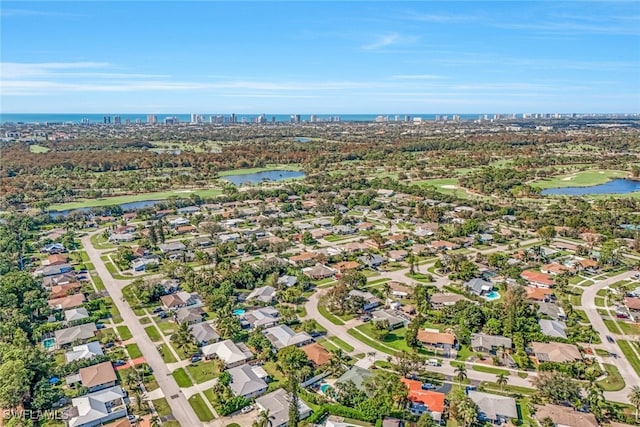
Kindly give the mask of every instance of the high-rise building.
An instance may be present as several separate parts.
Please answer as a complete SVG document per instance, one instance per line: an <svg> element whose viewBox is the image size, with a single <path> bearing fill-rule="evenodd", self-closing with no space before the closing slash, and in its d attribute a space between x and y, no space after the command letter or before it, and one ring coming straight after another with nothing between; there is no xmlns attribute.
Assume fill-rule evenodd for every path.
<svg viewBox="0 0 640 427"><path fill-rule="evenodd" d="M117 115L118 116L114 116L114 124L119 125L121 124L121 117Z"/></svg>
<svg viewBox="0 0 640 427"><path fill-rule="evenodd" d="M312 123L316 123L317 121L317 115L313 114L310 117L310 122Z"/></svg>
<svg viewBox="0 0 640 427"><path fill-rule="evenodd" d="M156 124L158 119L156 115L149 114L151 115L147 115L147 120L146 118L147 123L152 124Z"/></svg>
<svg viewBox="0 0 640 427"><path fill-rule="evenodd" d="M232 113L230 117L230 118L229 122L233 124L237 122L236 114L234 113Z"/></svg>

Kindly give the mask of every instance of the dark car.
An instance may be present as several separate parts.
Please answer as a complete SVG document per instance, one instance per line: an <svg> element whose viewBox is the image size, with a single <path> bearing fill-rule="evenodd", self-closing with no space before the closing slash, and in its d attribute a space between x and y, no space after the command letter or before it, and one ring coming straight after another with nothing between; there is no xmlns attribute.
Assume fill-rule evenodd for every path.
<svg viewBox="0 0 640 427"><path fill-rule="evenodd" d="M613 337L609 335L607 335L606 338L609 343L615 343L615 341Z"/></svg>
<svg viewBox="0 0 640 427"><path fill-rule="evenodd" d="M115 346L114 342L108 342L104 344L104 348L111 348Z"/></svg>
<svg viewBox="0 0 640 427"><path fill-rule="evenodd" d="M163 312L163 308L161 307L157 307L153 309L153 313L156 314L162 312Z"/></svg>
<svg viewBox="0 0 640 427"><path fill-rule="evenodd" d="M158 314L158 318L159 317L163 319L169 316L168 315L166 312L162 311Z"/></svg>
<svg viewBox="0 0 640 427"><path fill-rule="evenodd" d="M112 362L113 365L117 367L126 365L126 361L122 360L116 360Z"/></svg>
<svg viewBox="0 0 640 427"><path fill-rule="evenodd" d="M435 390L437 387L434 385L430 383L422 383L421 388L424 390Z"/></svg>
<svg viewBox="0 0 640 427"><path fill-rule="evenodd" d="M191 360L191 363L195 363L200 361L201 359L202 361L202 357L199 355L193 355L190 360Z"/></svg>

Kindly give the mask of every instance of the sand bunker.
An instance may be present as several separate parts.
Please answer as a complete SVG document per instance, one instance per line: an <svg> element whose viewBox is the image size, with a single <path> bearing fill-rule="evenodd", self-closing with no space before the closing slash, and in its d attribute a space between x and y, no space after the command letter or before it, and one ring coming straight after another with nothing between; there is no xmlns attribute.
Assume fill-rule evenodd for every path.
<svg viewBox="0 0 640 427"><path fill-rule="evenodd" d="M449 184L444 184L446 185L442 185L441 188L446 189L455 189L459 188L455 185Z"/></svg>

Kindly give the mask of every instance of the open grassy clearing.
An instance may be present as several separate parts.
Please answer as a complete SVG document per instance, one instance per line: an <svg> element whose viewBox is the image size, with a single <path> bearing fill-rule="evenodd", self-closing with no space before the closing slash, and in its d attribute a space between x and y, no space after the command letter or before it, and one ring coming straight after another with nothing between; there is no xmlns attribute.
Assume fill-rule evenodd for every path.
<svg viewBox="0 0 640 427"><path fill-rule="evenodd" d="M338 317L332 314L326 307L322 305L318 305L318 310L320 314L332 323L336 325L343 325L346 323L343 321Z"/></svg>
<svg viewBox="0 0 640 427"><path fill-rule="evenodd" d="M162 358L165 363L173 363L177 362L176 358L175 357L166 343L164 343L160 345L159 350Z"/></svg>
<svg viewBox="0 0 640 427"><path fill-rule="evenodd" d="M216 378L219 374L213 362L203 362L205 361L192 364L190 364L185 367L193 379L197 384Z"/></svg>
<svg viewBox="0 0 640 427"><path fill-rule="evenodd" d="M36 154L48 153L50 150L50 148L43 146L35 144L29 146L29 149L31 153L38 153Z"/></svg>
<svg viewBox="0 0 640 427"><path fill-rule="evenodd" d="M204 198L215 197L223 193L220 188L209 188L207 189L193 189L173 190L158 192L153 192L131 195L126 195L95 199L83 199L73 202L51 205L49 211L57 211L86 208L117 205L134 202L156 200L164 200L173 197L177 197L188 198L190 194L194 194Z"/></svg>
<svg viewBox="0 0 640 427"><path fill-rule="evenodd" d="M193 385L184 368L179 368L174 371L173 371L172 375L176 381L177 385L180 387L189 387Z"/></svg>
<svg viewBox="0 0 640 427"><path fill-rule="evenodd" d="M118 333L123 341L129 340L133 337L128 327L124 325L120 325L122 326L117 326Z"/></svg>
<svg viewBox="0 0 640 427"><path fill-rule="evenodd" d="M636 355L632 347L633 344L628 341L618 340L617 343L624 355L638 375L640 376L640 359Z"/></svg>
<svg viewBox="0 0 640 427"><path fill-rule="evenodd" d="M532 183L531 185L542 189L564 187L583 187L603 184L614 178L624 178L628 176L628 172L620 170L607 170L591 169L593 170L588 170L554 177Z"/></svg>
<svg viewBox="0 0 640 427"><path fill-rule="evenodd" d="M608 375L603 380L596 382L601 386L604 391L618 391L624 389L625 383L616 366L609 364L602 364Z"/></svg>
<svg viewBox="0 0 640 427"><path fill-rule="evenodd" d="M157 328L153 325L146 327L145 330L151 341L156 342L161 341L162 339L160 333Z"/></svg>
<svg viewBox="0 0 640 427"><path fill-rule="evenodd" d="M206 422L210 421L214 419L214 415L213 414L204 401L200 394L195 394L188 399L189 402L196 414L200 421Z"/></svg>

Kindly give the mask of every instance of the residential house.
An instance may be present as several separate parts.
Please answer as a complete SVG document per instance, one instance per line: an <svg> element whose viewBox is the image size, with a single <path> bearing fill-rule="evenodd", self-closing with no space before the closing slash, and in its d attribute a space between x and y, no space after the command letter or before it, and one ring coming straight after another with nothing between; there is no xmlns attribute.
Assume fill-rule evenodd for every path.
<svg viewBox="0 0 640 427"><path fill-rule="evenodd" d="M535 409L534 418L541 424L544 419L549 418L553 421L554 425L561 427L571 427L575 426L584 427L597 427L600 425L593 414L575 410L573 407L562 406L558 405L547 404L545 405L535 405Z"/></svg>
<svg viewBox="0 0 640 427"><path fill-rule="evenodd" d="M387 256L390 262L400 262L407 258L408 254L408 251L404 250L392 250L387 253Z"/></svg>
<svg viewBox="0 0 640 427"><path fill-rule="evenodd" d="M203 318L206 314L201 307L183 307L178 309L175 313L175 319L178 324L187 323L185 324L189 325L202 322Z"/></svg>
<svg viewBox="0 0 640 427"><path fill-rule="evenodd" d="M357 224L356 227L359 231L364 231L371 230L376 227L375 226L373 223L367 222L361 222Z"/></svg>
<svg viewBox="0 0 640 427"><path fill-rule="evenodd" d="M55 276L74 271L73 268L70 264L60 264L58 265L48 266L44 266L38 269L33 274L38 277L44 277Z"/></svg>
<svg viewBox="0 0 640 427"><path fill-rule="evenodd" d="M398 298L406 298L410 296L414 292L412 288L402 283L395 281L388 282L391 292L391 296Z"/></svg>
<svg viewBox="0 0 640 427"><path fill-rule="evenodd" d="M48 300L54 299L63 298L70 295L75 294L82 288L81 284L77 282L72 282L70 283L66 283L62 284L54 285L50 288L50 292L48 296Z"/></svg>
<svg viewBox="0 0 640 427"><path fill-rule="evenodd" d="M446 306L450 306L454 305L457 301L467 300L464 296L458 294L446 293L436 293L431 296L430 301L431 307L434 309L440 309Z"/></svg>
<svg viewBox="0 0 640 427"><path fill-rule="evenodd" d="M511 419L518 419L518 413L515 399L511 397L497 395L471 390L468 393L468 397L475 402L479 409L479 419L483 421L488 421L499 424L511 422Z"/></svg>
<svg viewBox="0 0 640 427"><path fill-rule="evenodd" d="M244 346L242 348L230 340L225 340L202 347L201 351L205 358L210 359L216 357L224 362L226 368L230 368L239 366L251 359L252 355L250 351Z"/></svg>
<svg viewBox="0 0 640 427"><path fill-rule="evenodd" d="M71 322L80 320L85 319L89 317L88 311L83 307L78 307L80 308L75 308L67 310L64 311L64 315L66 323L67 322Z"/></svg>
<svg viewBox="0 0 640 427"><path fill-rule="evenodd" d="M242 364L244 365L234 367L227 370L231 377L231 381L229 387L235 396L241 396L247 399L252 399L265 393L268 387L267 383L255 373L251 366L247 364Z"/></svg>
<svg viewBox="0 0 640 427"><path fill-rule="evenodd" d="M50 266L54 266L67 264L69 260L68 256L63 254L50 254L52 255L48 255L47 262L48 260L47 265Z"/></svg>
<svg viewBox="0 0 640 427"><path fill-rule="evenodd" d="M555 262L540 266L541 272L546 274L553 275L560 275L560 274L572 272L572 269L562 264Z"/></svg>
<svg viewBox="0 0 640 427"><path fill-rule="evenodd" d="M424 345L432 347L443 348L447 349L453 347L455 343L455 335L451 333L442 333L436 330L422 330L422 329L418 331L417 339Z"/></svg>
<svg viewBox="0 0 640 427"><path fill-rule="evenodd" d="M255 300L264 303L268 304L272 302L276 295L276 288L269 286L264 286L262 287L253 289L246 298L247 301Z"/></svg>
<svg viewBox="0 0 640 427"><path fill-rule="evenodd" d="M49 308L56 310L70 309L78 307L82 305L85 301L85 294L79 293L64 297L48 300L48 304Z"/></svg>
<svg viewBox="0 0 640 427"><path fill-rule="evenodd" d="M275 391L256 399L256 404L261 411L269 412L270 418L270 427L282 427L286 426L289 420L289 395L284 389L280 388ZM299 398L298 403L298 410L300 421L310 416L311 412L311 408L305 404L303 400Z"/></svg>
<svg viewBox="0 0 640 427"><path fill-rule="evenodd" d="M240 319L242 327L247 327L251 329L255 329L262 326L264 328L276 325L280 320L278 311L274 308L269 306L270 307L263 307L248 311L241 315Z"/></svg>
<svg viewBox="0 0 640 427"><path fill-rule="evenodd" d="M72 343L86 341L94 337L97 330L95 323L88 323L58 330L54 331L55 340L58 347L63 347Z"/></svg>
<svg viewBox="0 0 640 427"><path fill-rule="evenodd" d="M136 239L136 235L132 233L114 233L110 235L109 236L108 241L116 244L130 242L134 241Z"/></svg>
<svg viewBox="0 0 640 427"><path fill-rule="evenodd" d="M283 285L288 288L296 285L298 281L298 277L294 276L285 275L278 278L277 283L279 285Z"/></svg>
<svg viewBox="0 0 640 427"><path fill-rule="evenodd" d="M422 389L422 383L418 381L401 378L402 383L408 388L408 393L407 398L410 403L410 411L415 415L421 415L427 411L433 420L437 422L441 421L445 403L445 394L443 393Z"/></svg>
<svg viewBox="0 0 640 427"><path fill-rule="evenodd" d="M98 341L94 341L86 344L75 346L69 351L65 353L65 357L66 363L70 363L79 360L85 359L89 359L95 357L104 355L103 351L99 342Z"/></svg>
<svg viewBox="0 0 640 427"><path fill-rule="evenodd" d="M332 358L332 354L327 350L319 344L314 342L315 343L308 344L301 347L300 348L306 355L309 361L311 361L315 367L326 365Z"/></svg>
<svg viewBox="0 0 640 427"><path fill-rule="evenodd" d="M468 281L463 284L464 288L471 293L479 296L483 296L489 293L493 288L493 284L482 279L475 278Z"/></svg>
<svg viewBox="0 0 640 427"><path fill-rule="evenodd" d="M160 249L161 253L166 254L173 252L181 252L186 250L186 246L183 243L179 242L170 242L168 243L164 243L158 244L158 248Z"/></svg>
<svg viewBox="0 0 640 427"><path fill-rule="evenodd" d="M264 334L276 349L280 349L291 345L300 346L309 343L314 339L306 332L294 332L288 325L278 325L264 330Z"/></svg>
<svg viewBox="0 0 640 427"><path fill-rule="evenodd" d="M178 280L174 279L164 279L160 281L160 285L164 288L164 294L169 294L177 292L180 288Z"/></svg>
<svg viewBox="0 0 640 427"><path fill-rule="evenodd" d="M512 340L506 337L493 335L489 335L482 333L472 333L470 338L470 342L472 350L478 352L484 352L488 353L502 348L507 349L511 349L512 345Z"/></svg>
<svg viewBox="0 0 640 427"><path fill-rule="evenodd" d="M63 253L67 252L67 249L61 243L52 243L46 245L40 249L40 253L55 254Z"/></svg>
<svg viewBox="0 0 640 427"><path fill-rule="evenodd" d="M61 285L70 283L78 281L75 272L68 272L63 274L52 276L42 278L42 285L46 290L50 290L53 286L57 285Z"/></svg>
<svg viewBox="0 0 640 427"><path fill-rule="evenodd" d="M367 369L362 368L354 365L341 376L336 380L336 383L345 383L351 381L355 386L359 390L364 391L365 389L364 384L367 379L372 377L373 373Z"/></svg>
<svg viewBox="0 0 640 427"><path fill-rule="evenodd" d="M545 362L551 362L564 363L582 360L582 356L579 350L575 345L555 342L544 343L536 342L532 342L531 345L532 352L538 362L538 363Z"/></svg>
<svg viewBox="0 0 640 427"><path fill-rule="evenodd" d="M313 263L317 256L317 254L313 252L301 252L300 254L290 257L289 260L291 263L297 266L308 265L312 263Z"/></svg>
<svg viewBox="0 0 640 427"><path fill-rule="evenodd" d="M332 266L339 274L343 275L350 271L356 270L357 269L361 267L361 264L355 261L342 261Z"/></svg>
<svg viewBox="0 0 640 427"><path fill-rule="evenodd" d="M527 295L528 300L533 301L549 301L553 294L553 290L546 288L542 288L529 286L525 286L524 288Z"/></svg>
<svg viewBox="0 0 640 427"><path fill-rule="evenodd" d="M556 304L550 302L546 302L542 301L543 302L538 302L538 313L549 317L554 320L566 320L566 315L563 309Z"/></svg>
<svg viewBox="0 0 640 427"><path fill-rule="evenodd" d="M460 245L459 244L441 240L438 240L430 242L430 247L436 250L450 250L459 249Z"/></svg>
<svg viewBox="0 0 640 427"><path fill-rule="evenodd" d="M161 296L160 299L164 308L174 310L183 307L191 306L196 305L201 305L200 296L196 293L189 293L184 291L180 291L173 294L165 295Z"/></svg>
<svg viewBox="0 0 640 427"><path fill-rule="evenodd" d="M381 301L378 297L367 291L363 291L355 289L349 291L348 298L361 298L363 301L363 305L362 309L366 311L372 310L374 308L380 305Z"/></svg>
<svg viewBox="0 0 640 427"><path fill-rule="evenodd" d="M93 392L114 386L117 380L116 374L110 361L105 362L83 368L79 370L79 376L81 381L81 385L89 390L89 392Z"/></svg>
<svg viewBox="0 0 640 427"><path fill-rule="evenodd" d="M115 386L110 388L86 395L72 399L71 404L71 408L66 415L68 427L92 427L102 425L111 421L127 416L126 399L126 392L119 386Z"/></svg>
<svg viewBox="0 0 640 427"><path fill-rule="evenodd" d="M207 322L201 322L190 325L189 329L196 343L200 346L204 346L208 344L214 343L219 341L220 337L211 324Z"/></svg>
<svg viewBox="0 0 640 427"><path fill-rule="evenodd" d="M368 249L368 247L366 244L359 242L352 242L344 244L340 247L343 251L350 254L352 253L361 252Z"/></svg>
<svg viewBox="0 0 640 427"><path fill-rule="evenodd" d="M366 254L358 257L357 259L364 265L370 268L376 269L385 262L385 258L383 256L376 254Z"/></svg>
<svg viewBox="0 0 640 427"><path fill-rule="evenodd" d="M560 321L554 320L544 319L540 319L538 322L542 333L547 336L557 338L567 339L566 330L567 327L565 323Z"/></svg>
<svg viewBox="0 0 640 427"><path fill-rule="evenodd" d="M183 217L178 217L172 219L168 222L171 227L174 228L190 224L189 220Z"/></svg>
<svg viewBox="0 0 640 427"><path fill-rule="evenodd" d="M302 273L304 274L313 280L320 280L332 277L335 275L336 271L333 269L321 264L317 264L313 267L302 268Z"/></svg>
<svg viewBox="0 0 640 427"><path fill-rule="evenodd" d="M554 284L554 280L548 275L544 273L528 270L524 270L526 271L521 272L521 277L527 281L531 285L536 287L547 288L551 288Z"/></svg>
<svg viewBox="0 0 640 427"><path fill-rule="evenodd" d="M146 256L148 257L138 258L132 261L131 266L132 270L136 272L146 271L147 267L153 265L158 265L161 263L157 257L150 256Z"/></svg>
<svg viewBox="0 0 640 427"><path fill-rule="evenodd" d="M401 316L396 310L376 310L371 312L372 322L387 321L389 325L390 330L398 328L407 325L408 321L405 316Z"/></svg>

